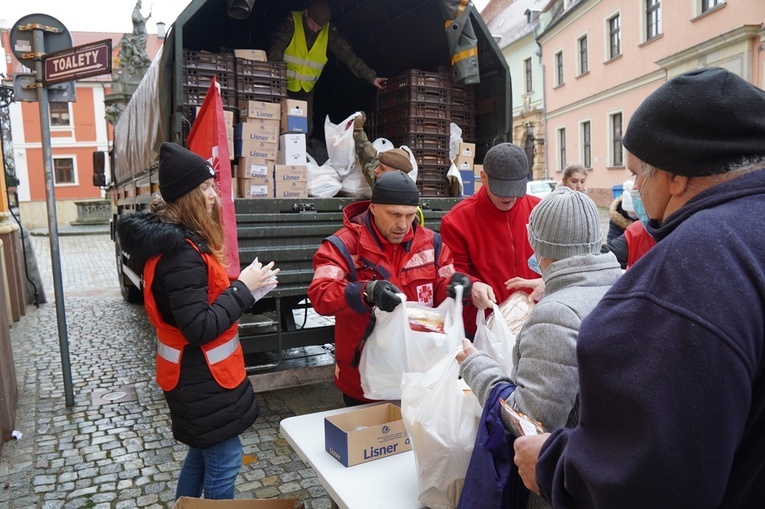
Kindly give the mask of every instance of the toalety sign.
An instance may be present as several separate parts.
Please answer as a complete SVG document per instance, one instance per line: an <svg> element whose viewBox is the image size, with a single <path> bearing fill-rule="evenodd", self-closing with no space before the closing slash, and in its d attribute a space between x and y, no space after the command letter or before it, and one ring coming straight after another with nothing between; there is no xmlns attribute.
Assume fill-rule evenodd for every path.
<svg viewBox="0 0 765 509"><path fill-rule="evenodd" d="M52 53L48 53L43 56L44 69L43 82L45 86L58 83L75 80L92 76L111 73L111 39L100 41Z"/></svg>

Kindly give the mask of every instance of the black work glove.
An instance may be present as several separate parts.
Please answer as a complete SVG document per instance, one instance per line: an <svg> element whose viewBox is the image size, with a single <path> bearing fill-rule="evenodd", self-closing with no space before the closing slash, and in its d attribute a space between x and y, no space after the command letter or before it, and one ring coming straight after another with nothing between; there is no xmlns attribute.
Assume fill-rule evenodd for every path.
<svg viewBox="0 0 765 509"><path fill-rule="evenodd" d="M371 306L378 306L382 311L391 312L402 302L397 294L402 293L397 287L388 281L384 280L375 280L367 283L364 292L366 302Z"/></svg>
<svg viewBox="0 0 765 509"><path fill-rule="evenodd" d="M451 298L456 298L456 286L462 286L463 288L462 297L463 295L463 301L467 300L470 294L472 284L470 279L467 275L460 273L454 273L451 277L450 281L447 287L447 296Z"/></svg>

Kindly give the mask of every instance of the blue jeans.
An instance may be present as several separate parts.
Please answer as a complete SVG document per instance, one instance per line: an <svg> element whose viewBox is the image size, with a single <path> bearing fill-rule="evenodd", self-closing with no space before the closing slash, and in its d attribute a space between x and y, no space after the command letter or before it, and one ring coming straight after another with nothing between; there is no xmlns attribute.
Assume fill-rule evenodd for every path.
<svg viewBox="0 0 765 509"><path fill-rule="evenodd" d="M204 492L204 499L233 499L235 494L235 483L242 464L242 447L239 437L237 436L205 449L190 447L187 456L184 461L178 481L176 492L176 499L182 496L200 498Z"/></svg>

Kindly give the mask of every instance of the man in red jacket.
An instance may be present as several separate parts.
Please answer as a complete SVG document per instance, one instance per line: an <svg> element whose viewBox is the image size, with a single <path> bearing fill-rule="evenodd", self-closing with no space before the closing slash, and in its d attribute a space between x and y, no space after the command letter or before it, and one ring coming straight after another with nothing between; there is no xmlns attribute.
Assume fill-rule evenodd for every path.
<svg viewBox="0 0 765 509"><path fill-rule="evenodd" d="M401 301L397 294L404 293L408 300L436 308L448 295L454 296L453 286L460 285L468 292L470 285L469 277L455 272L451 252L442 242L439 234L419 225L416 216L420 193L411 178L399 171L385 172L377 179L370 201L355 202L344 208L344 227L323 241L313 258L314 276L308 290L308 295L315 310L322 315L335 317L335 340L336 356L335 384L343 393L345 404L350 406L366 402L361 385L358 363L364 342L375 323L371 322L375 305L384 311L392 311Z"/></svg>
<svg viewBox="0 0 765 509"><path fill-rule="evenodd" d="M464 313L465 330L471 337L475 334L477 309L485 309L495 303L501 303L512 293L505 286L509 279L516 277L535 279L540 276L529 268L529 259L535 254L529 243L527 229L530 212L541 199L526 194L526 185L528 178L528 161L523 149L510 143L502 143L493 147L486 153L481 174L482 187L477 194L460 202L442 218L440 231L444 241L454 255L454 269L471 277L473 283L471 295L473 306L466 306Z"/></svg>

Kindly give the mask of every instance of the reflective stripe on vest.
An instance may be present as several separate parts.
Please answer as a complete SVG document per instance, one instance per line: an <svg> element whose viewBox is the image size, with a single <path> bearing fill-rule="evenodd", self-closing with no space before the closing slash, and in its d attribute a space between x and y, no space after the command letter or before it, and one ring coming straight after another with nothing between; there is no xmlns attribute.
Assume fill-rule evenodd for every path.
<svg viewBox="0 0 765 509"><path fill-rule="evenodd" d="M309 92L313 89L321 74L324 67L328 60L327 55L329 36L329 23L322 27L310 51L308 50L302 16L302 11L293 11L291 15L294 23L294 34L284 53L284 61L287 67L287 89L292 92L302 91Z"/></svg>
<svg viewBox="0 0 765 509"><path fill-rule="evenodd" d="M239 337L238 334L226 342L212 349L204 351L209 365L212 365L217 363L223 361L235 353L239 344Z"/></svg>
<svg viewBox="0 0 765 509"><path fill-rule="evenodd" d="M182 350L180 350L164 344L158 338L157 345L157 355L169 362L176 364L180 363L180 361Z"/></svg>

